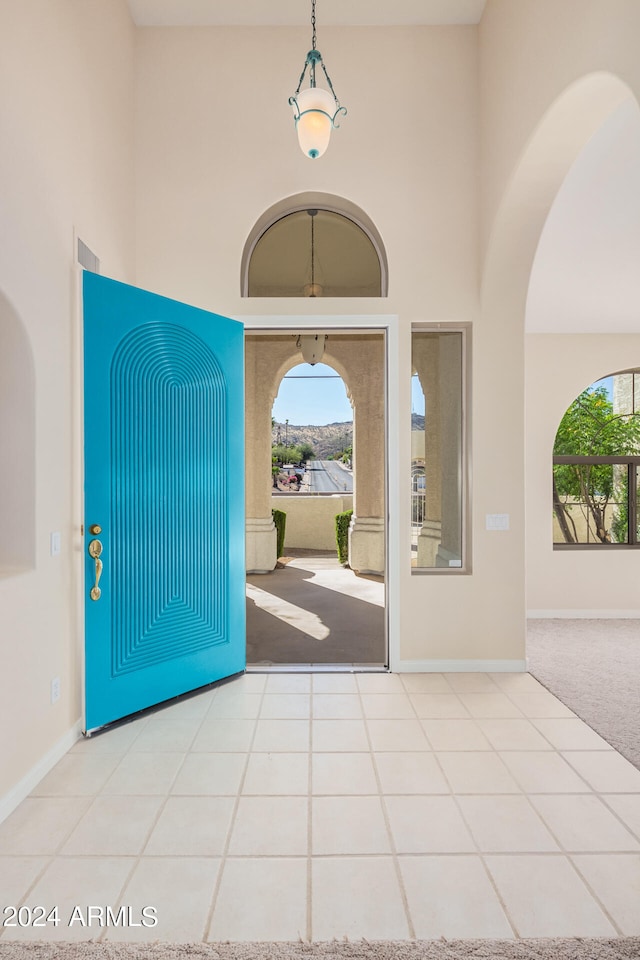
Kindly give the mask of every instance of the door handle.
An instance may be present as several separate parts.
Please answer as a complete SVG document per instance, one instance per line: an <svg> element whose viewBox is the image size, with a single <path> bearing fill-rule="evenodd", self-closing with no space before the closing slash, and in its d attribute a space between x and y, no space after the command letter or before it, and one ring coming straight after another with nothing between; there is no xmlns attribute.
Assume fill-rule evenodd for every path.
<svg viewBox="0 0 640 960"><path fill-rule="evenodd" d="M101 541L94 539L88 544L88 549L90 556L94 559L95 565L95 579L94 584L90 591L90 596L93 601L99 600L101 596L101 591L99 587L99 581L103 571L103 563L100 557L103 547Z"/></svg>

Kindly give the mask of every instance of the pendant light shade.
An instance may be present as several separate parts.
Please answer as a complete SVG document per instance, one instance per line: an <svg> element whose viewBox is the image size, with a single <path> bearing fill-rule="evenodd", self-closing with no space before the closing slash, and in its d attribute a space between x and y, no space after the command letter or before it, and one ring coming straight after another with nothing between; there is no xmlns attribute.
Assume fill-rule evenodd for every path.
<svg viewBox="0 0 640 960"><path fill-rule="evenodd" d="M300 92L297 98L297 105L299 112L296 122L298 140L303 153L311 159L315 159L323 155L329 144L335 110L334 102L330 93L322 88L310 87Z"/></svg>
<svg viewBox="0 0 640 960"><path fill-rule="evenodd" d="M332 129L338 126L336 120L339 115L348 113L345 108L341 107L328 74L321 55L316 46L315 7L316 0L312 0L312 48L307 55L302 73L295 94L288 100L294 111L294 117L300 146L304 155L314 160L323 155L327 148ZM329 90L316 86L316 68L318 64L322 67ZM308 68L309 70L309 87L301 90Z"/></svg>
<svg viewBox="0 0 640 960"><path fill-rule="evenodd" d="M325 350L325 342L328 335L318 334L307 334L298 336L297 345L302 354L303 360L313 366L322 360Z"/></svg>

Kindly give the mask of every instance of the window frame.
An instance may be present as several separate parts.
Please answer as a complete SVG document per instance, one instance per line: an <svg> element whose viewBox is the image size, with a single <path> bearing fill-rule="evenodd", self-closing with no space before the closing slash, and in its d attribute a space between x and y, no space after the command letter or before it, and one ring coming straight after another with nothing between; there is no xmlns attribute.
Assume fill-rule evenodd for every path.
<svg viewBox="0 0 640 960"><path fill-rule="evenodd" d="M468 322L449 323L417 321L411 324L410 335L410 348L414 333L459 333L461 337L461 426L460 474L461 480L460 501L461 517L461 565L440 567L410 567L411 576L463 576L472 574L472 508L471 504L472 476L471 452L472 448L471 400L472 394L472 323ZM409 456L409 482L405 484L405 489L412 493L413 482L411 456ZM412 495L407 515L409 529L411 526ZM410 416L408 425L410 430Z"/></svg>
<svg viewBox="0 0 640 960"><path fill-rule="evenodd" d="M573 543L553 542L553 550L597 550L602 548L620 550L636 550L640 548L640 539L637 522L638 518L637 501L639 471L640 465L640 455L581 456L577 455L554 455L552 459L553 466L560 465L618 465L627 467L627 524L629 543L613 543L595 542Z"/></svg>

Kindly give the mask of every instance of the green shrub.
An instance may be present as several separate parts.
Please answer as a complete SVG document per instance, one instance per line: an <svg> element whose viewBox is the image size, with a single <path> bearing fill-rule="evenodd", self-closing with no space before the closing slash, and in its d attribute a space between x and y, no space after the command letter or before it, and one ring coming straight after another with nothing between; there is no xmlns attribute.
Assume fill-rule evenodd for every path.
<svg viewBox="0 0 640 960"><path fill-rule="evenodd" d="M286 513L280 510L274 509L272 511L273 520L277 531L277 557L283 556L284 550L286 519Z"/></svg>
<svg viewBox="0 0 640 960"><path fill-rule="evenodd" d="M338 558L340 563L345 564L348 562L348 532L350 521L354 510L348 510L335 516L336 535L336 539Z"/></svg>

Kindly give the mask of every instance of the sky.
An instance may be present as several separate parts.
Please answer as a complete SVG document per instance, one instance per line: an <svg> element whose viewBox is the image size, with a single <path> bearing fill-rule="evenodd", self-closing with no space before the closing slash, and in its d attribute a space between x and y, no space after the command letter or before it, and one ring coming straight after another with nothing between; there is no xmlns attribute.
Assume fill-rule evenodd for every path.
<svg viewBox="0 0 640 960"><path fill-rule="evenodd" d="M332 368L320 362L313 366L303 363L291 369L282 380L278 394L274 404L272 414L276 422L283 423L288 419L291 425L311 425L315 426L352 421L353 417L352 407L347 397L344 383Z"/></svg>

